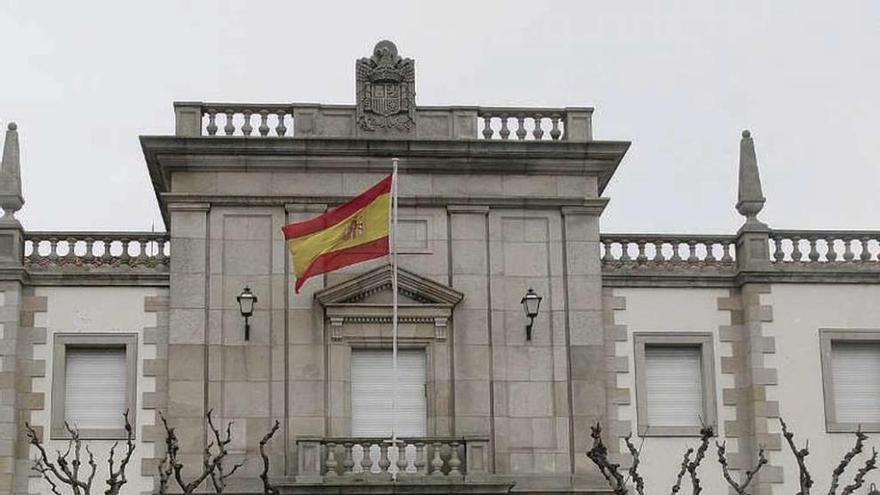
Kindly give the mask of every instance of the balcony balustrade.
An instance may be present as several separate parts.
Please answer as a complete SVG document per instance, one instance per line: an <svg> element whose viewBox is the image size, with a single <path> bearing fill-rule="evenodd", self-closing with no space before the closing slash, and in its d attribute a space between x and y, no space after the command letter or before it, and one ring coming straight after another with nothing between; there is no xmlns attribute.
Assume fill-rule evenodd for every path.
<svg viewBox="0 0 880 495"><path fill-rule="evenodd" d="M773 230L770 236L770 256L772 261L777 264L795 263L802 264L829 264L837 266L845 264L880 267L880 231L822 231L800 230Z"/></svg>
<svg viewBox="0 0 880 495"><path fill-rule="evenodd" d="M697 235L647 234L603 234L600 238L600 253L602 261L607 264L620 265L681 266L733 266L735 262L735 236L723 235L701 236Z"/></svg>
<svg viewBox="0 0 880 495"><path fill-rule="evenodd" d="M450 483L469 481L485 481L489 475L488 466L488 438L468 438L434 437L399 439L395 445L388 438L308 438L302 437L297 440L299 458L298 483L388 482L393 478L400 482L407 481Z"/></svg>

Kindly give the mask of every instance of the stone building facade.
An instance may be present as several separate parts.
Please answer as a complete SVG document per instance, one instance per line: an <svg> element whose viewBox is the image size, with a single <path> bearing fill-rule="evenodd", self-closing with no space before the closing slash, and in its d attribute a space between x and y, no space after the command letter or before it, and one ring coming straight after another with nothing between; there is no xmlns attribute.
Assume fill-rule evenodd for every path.
<svg viewBox="0 0 880 495"><path fill-rule="evenodd" d="M644 439L643 471L651 486L670 487L681 451L694 444L700 420L713 424L728 443L732 467L737 474L754 462L756 448L765 447L770 462L759 479L756 494L790 493L797 484L797 467L783 448L776 418L782 413L800 436L810 439L816 466L829 466L849 444L856 424L880 432L880 418L860 405L880 403L880 232L775 230L757 220L764 202L753 139L742 134L738 209L746 221L733 235L608 234L599 230L608 184L630 143L593 138L591 108L424 107L416 105L415 62L400 56L392 42L379 42L371 56L356 61L356 105L175 102L175 135L139 138L168 232L32 232L13 217L22 206L17 129L10 123L3 154L0 241L0 493L51 493L33 472L23 422L34 424L50 446L64 446L63 418L84 413L91 423L83 432L101 456L119 435L118 427L76 409L79 402L112 389L133 413L138 444L125 493L152 493L165 443L158 412L178 429L182 459L198 470L207 434L203 415L210 409L219 422L233 421L230 461L249 460L230 481L229 493L260 492L257 443L276 419L282 426L270 446L271 476L284 493L603 493L608 486L588 459L590 424L603 423L614 458L626 463L620 438L631 432ZM402 459L380 434L364 434L383 422L364 407L372 396L390 393L391 385L381 371L391 345L390 269L387 260L376 260L317 277L296 294L281 225L308 219L363 191L389 173L392 157L400 159L400 347L412 357L401 399L414 404ZM110 360L106 389L85 393L75 382L103 369L90 352ZM530 287L544 298L528 341L521 299ZM258 297L247 341L236 297L245 286ZM726 491L717 463L707 462L702 476L708 494ZM878 371L864 380L859 403L846 379L855 370Z"/></svg>

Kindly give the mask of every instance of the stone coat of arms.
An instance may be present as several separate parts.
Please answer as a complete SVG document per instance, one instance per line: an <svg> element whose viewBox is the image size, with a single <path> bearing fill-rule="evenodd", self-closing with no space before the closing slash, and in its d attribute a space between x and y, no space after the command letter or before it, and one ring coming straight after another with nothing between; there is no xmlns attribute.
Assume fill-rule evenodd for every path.
<svg viewBox="0 0 880 495"><path fill-rule="evenodd" d="M415 71L413 59L399 57L396 45L390 41L384 40L376 44L371 57L359 59L356 63L357 101L357 123L364 130L373 131L379 128L409 131L415 124Z"/></svg>

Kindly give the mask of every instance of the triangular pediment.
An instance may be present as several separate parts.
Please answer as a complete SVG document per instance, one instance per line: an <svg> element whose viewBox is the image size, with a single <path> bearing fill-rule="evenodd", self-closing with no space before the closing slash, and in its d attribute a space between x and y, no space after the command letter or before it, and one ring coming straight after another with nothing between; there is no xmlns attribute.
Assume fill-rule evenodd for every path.
<svg viewBox="0 0 880 495"><path fill-rule="evenodd" d="M315 297L322 306L355 305L373 304L380 305L391 305L392 271L390 265L384 265L346 281L324 289L316 293ZM403 269L398 269L398 283L399 305L430 305L450 307L455 306L463 297L462 293L427 278Z"/></svg>

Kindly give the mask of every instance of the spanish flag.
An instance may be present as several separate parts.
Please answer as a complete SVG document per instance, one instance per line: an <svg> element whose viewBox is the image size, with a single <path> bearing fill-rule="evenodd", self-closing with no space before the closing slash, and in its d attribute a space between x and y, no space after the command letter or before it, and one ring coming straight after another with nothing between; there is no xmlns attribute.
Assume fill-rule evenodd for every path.
<svg viewBox="0 0 880 495"><path fill-rule="evenodd" d="M304 282L310 277L364 261L381 257L389 254L389 214L391 202L392 175L388 177L353 199L311 220L287 225L281 228L293 258L294 272L296 279L295 290L297 294Z"/></svg>

